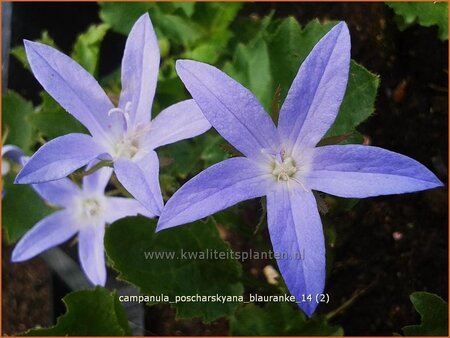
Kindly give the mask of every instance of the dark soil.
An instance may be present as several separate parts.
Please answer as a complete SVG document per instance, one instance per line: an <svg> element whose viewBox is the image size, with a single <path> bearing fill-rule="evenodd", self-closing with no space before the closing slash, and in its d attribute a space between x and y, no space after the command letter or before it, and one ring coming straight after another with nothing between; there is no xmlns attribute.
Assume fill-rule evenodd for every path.
<svg viewBox="0 0 450 338"><path fill-rule="evenodd" d="M49 326L51 323L51 310L50 301L51 287L49 270L46 265L41 259L37 259L19 264L14 264L10 262L11 248L2 245L2 334L15 335L35 326Z"/></svg>
<svg viewBox="0 0 450 338"><path fill-rule="evenodd" d="M401 332L401 327L421 321L409 301L410 292L423 290L435 293L448 300L448 210L447 187L419 193L374 198L362 200L349 212L342 212L329 221L336 227L337 241L334 249L335 259L326 289L330 296L330 304L320 306L318 313L331 312L356 294L355 300L345 309L333 318L333 322L344 327L346 335L390 335L394 332ZM303 24L316 17L322 20L345 20L351 30L353 59L380 76L381 81L374 115L358 128L369 143L410 156L427 166L447 185L448 141L448 43L437 40L437 27L426 28L415 25L400 33L395 23L393 12L382 3L248 3L240 15L264 14L275 8L277 16L293 15ZM33 321L46 307L44 297L46 286L45 267L35 259L30 264L10 265L5 262L10 249L3 249L3 332L10 334L38 324L48 325L43 316ZM17 44L20 38L37 38L41 29L47 29L63 49L69 50L77 33L85 29L89 23L98 21L96 4L78 4L74 6L55 4L15 4L16 18L12 25L19 30L13 33L13 43ZM175 321L174 312L165 306L148 308L146 333L150 335L227 335L227 323L222 320L208 326L198 321ZM12 60L10 72L11 87L30 98L38 88L34 81ZM247 273L260 268L261 261L245 267ZM257 213L258 203L249 203L251 213ZM239 239L230 236L231 246L240 246ZM107 44L124 39L113 36L108 37ZM32 11L41 13L34 16L24 16ZM26 306L12 306L24 301ZM73 7L77 8L77 15L73 14Z"/></svg>

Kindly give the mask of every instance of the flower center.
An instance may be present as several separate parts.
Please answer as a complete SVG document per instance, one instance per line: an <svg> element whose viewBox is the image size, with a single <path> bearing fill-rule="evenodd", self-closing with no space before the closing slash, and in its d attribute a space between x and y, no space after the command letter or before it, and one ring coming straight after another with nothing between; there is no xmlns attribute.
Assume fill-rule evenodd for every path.
<svg viewBox="0 0 450 338"><path fill-rule="evenodd" d="M132 135L128 136L126 136L117 143L114 148L116 157L119 158L126 158L130 159L134 157L138 151L139 149L138 144L138 140Z"/></svg>
<svg viewBox="0 0 450 338"><path fill-rule="evenodd" d="M80 227L95 226L103 221L105 213L105 202L103 196L84 196L76 200L76 206L75 204L77 220Z"/></svg>
<svg viewBox="0 0 450 338"><path fill-rule="evenodd" d="M94 218L99 216L101 207L100 206L100 202L96 199L92 198L89 198L82 200L81 205L82 203L82 211L85 217L90 218Z"/></svg>
<svg viewBox="0 0 450 338"><path fill-rule="evenodd" d="M277 179L277 181L287 181L293 177L297 171L296 163L295 162L292 157L285 157L283 153L281 155L281 161L277 160L276 158L274 164L273 168L272 173Z"/></svg>

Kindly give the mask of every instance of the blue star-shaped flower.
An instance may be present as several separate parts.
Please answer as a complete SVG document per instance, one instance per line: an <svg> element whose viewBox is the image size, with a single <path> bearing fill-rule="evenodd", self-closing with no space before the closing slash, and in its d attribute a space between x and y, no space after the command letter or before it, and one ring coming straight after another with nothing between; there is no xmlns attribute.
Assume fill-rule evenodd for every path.
<svg viewBox="0 0 450 338"><path fill-rule="evenodd" d="M122 64L122 90L118 107L114 107L109 98L93 77L72 59L52 48L43 44L25 41L26 52L32 71L47 92L88 129L91 135L74 133L59 137L48 142L35 153L17 176L16 183L26 184L46 182L62 178L95 159L112 161L116 176L125 188L154 215L160 215L163 204L158 178L159 170L159 161L154 148L198 135L209 129L210 125L193 100L182 101L163 110L154 120L150 121L150 115L157 82L160 57L158 43L148 14L143 14L132 28L126 43Z"/></svg>
<svg viewBox="0 0 450 338"><path fill-rule="evenodd" d="M245 156L228 159L205 170L193 178L177 191L167 203L159 219L157 231L197 220L245 200L267 195L267 213L270 236L275 252L284 253L278 261L278 266L291 293L300 301L302 294L314 296L323 292L325 277L325 250L322 226L312 189L343 197L362 198L372 196L403 193L428 189L441 186L441 182L425 167L411 158L376 147L357 145L316 146L335 120L346 89L350 62L350 39L347 25L341 22L319 41L302 65L289 91L281 109L277 128L254 96L244 87L213 66L193 61L183 60L177 61L177 72L194 99L213 127ZM317 307L316 301L298 304L310 317Z"/></svg>

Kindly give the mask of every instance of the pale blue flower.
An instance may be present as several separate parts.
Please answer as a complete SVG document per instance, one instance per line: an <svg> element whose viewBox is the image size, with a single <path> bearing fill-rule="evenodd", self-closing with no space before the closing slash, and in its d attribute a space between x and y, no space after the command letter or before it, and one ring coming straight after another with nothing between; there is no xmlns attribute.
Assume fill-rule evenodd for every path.
<svg viewBox="0 0 450 338"><path fill-rule="evenodd" d="M39 184L32 184L33 189L49 204L61 209L46 217L33 226L19 241L12 252L12 262L19 262L27 260L50 248L59 245L78 233L78 246L80 263L87 277L93 284L104 286L106 281L106 272L103 241L106 225L125 217L140 214L150 217L154 216L147 211L140 203L133 199L129 198L105 196L104 191L112 173L112 168L101 168L94 173L83 178L82 188L78 187L74 182L67 178Z"/></svg>
<svg viewBox="0 0 450 338"><path fill-rule="evenodd" d="M156 88L160 58L158 43L148 14L144 14L133 26L126 43L122 64L122 89L118 108L114 107L109 98L93 77L72 59L52 48L43 44L25 41L27 57L34 75L48 93L87 128L92 136L78 133L65 135L52 140L41 147L31 158L16 178L16 183L28 184L46 182L62 178L95 159L112 161L115 174L124 187L153 214L159 215L163 205L163 201L159 184L159 163L155 148L201 134L211 127L193 100L182 101L163 110L154 120L150 121L151 108Z"/></svg>
<svg viewBox="0 0 450 338"><path fill-rule="evenodd" d="M9 145L6 145L2 146L1 152L2 162L2 176L4 176L8 174L10 170L11 166L11 165L8 160L7 162L5 159L11 160L13 162L18 164L22 164L21 159L24 154L22 150L17 146L7 144Z"/></svg>
<svg viewBox="0 0 450 338"><path fill-rule="evenodd" d="M290 292L301 302L303 296L312 295L312 301L298 304L310 317L317 307L316 295L323 293L325 278L325 248L321 221L312 189L343 197L362 198L372 196L403 193L423 190L441 186L441 182L425 167L411 158L376 147L357 145L339 145L315 147L335 120L347 86L350 60L350 39L347 26L342 22L335 26L326 36L321 39L303 63L290 89L281 109L277 128L254 96L244 87L213 66L194 61L182 60L177 62L177 72L187 88L213 127L245 156L228 159L205 170L190 180L175 193L167 203L159 219L157 231L197 220L245 200L267 195L267 211L269 231L274 251L291 255L292 259L278 259L278 266Z"/></svg>

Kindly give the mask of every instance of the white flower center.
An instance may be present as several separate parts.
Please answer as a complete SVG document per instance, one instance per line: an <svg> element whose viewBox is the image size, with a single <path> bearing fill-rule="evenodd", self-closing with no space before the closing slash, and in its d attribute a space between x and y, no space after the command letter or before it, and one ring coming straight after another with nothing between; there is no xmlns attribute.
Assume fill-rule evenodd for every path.
<svg viewBox="0 0 450 338"><path fill-rule="evenodd" d="M276 155L272 155L271 174L275 177L277 182L289 183L293 182L299 185L304 191L308 191L304 184L302 177L307 169L307 164L300 165L294 158L289 155L286 155L286 152L283 150Z"/></svg>
<svg viewBox="0 0 450 338"><path fill-rule="evenodd" d="M93 217L97 217L100 213L100 203L97 199L91 198L87 198L89 199L82 200L82 207L84 215L84 216L88 218Z"/></svg>
<svg viewBox="0 0 450 338"><path fill-rule="evenodd" d="M297 168L295 162L292 157L288 157L284 158L282 157L281 162L276 159L273 168L272 173L277 179L277 181L287 181L294 176L297 171Z"/></svg>
<svg viewBox="0 0 450 338"><path fill-rule="evenodd" d="M132 159L139 149L139 144L137 139L131 136L126 136L118 142L114 147L114 151L115 157L119 158L123 158Z"/></svg>
<svg viewBox="0 0 450 338"><path fill-rule="evenodd" d="M106 210L106 204L105 197L102 195L94 196L84 196L80 197L75 200L75 212L79 226L81 227L94 226L104 222L104 218Z"/></svg>

